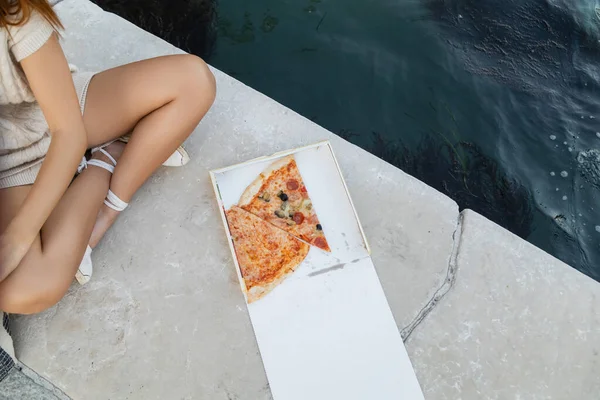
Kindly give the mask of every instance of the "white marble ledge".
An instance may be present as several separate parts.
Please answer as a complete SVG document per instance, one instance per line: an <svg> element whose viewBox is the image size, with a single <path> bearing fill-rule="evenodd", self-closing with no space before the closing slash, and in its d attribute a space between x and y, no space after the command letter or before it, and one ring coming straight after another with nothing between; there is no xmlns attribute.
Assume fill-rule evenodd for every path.
<svg viewBox="0 0 600 400"><path fill-rule="evenodd" d="M407 342L407 347L427 399L560 399L597 400L600 395L600 284L473 212L468 210L464 214L461 242L458 251L456 281L454 287L413 333Z"/></svg>

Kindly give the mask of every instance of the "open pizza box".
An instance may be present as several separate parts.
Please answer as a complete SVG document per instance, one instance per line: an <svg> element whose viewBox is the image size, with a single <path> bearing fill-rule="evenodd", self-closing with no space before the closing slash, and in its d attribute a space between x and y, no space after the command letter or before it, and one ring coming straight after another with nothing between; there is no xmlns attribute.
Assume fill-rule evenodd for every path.
<svg viewBox="0 0 600 400"><path fill-rule="evenodd" d="M372 262L369 247L330 143L327 141L212 171L210 173L242 291L246 293L245 287L225 212L238 203L245 189L272 163L286 156L293 155L331 249L330 253L313 246L304 260L291 275L264 297L247 305L274 400L391 399L423 399L422 393Z"/></svg>

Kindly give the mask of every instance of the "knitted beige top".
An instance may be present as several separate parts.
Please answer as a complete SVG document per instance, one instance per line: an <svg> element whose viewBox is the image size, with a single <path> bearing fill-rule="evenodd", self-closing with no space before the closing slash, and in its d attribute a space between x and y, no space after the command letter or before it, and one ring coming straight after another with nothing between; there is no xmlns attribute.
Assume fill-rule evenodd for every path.
<svg viewBox="0 0 600 400"><path fill-rule="evenodd" d="M54 30L50 23L35 11L24 25L6 29L0 28L0 179L16 174L42 162L48 150L50 143L50 137L45 119L31 91L19 62L32 54L42 47L51 36Z"/></svg>

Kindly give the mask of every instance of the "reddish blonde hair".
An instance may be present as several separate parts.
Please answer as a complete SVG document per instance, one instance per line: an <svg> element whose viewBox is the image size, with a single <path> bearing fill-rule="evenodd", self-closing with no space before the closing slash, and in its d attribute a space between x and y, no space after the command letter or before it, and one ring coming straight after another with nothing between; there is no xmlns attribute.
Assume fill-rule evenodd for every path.
<svg viewBox="0 0 600 400"><path fill-rule="evenodd" d="M62 29L63 27L58 17L47 0L0 0L0 26L4 28L11 26L19 26L26 23L29 19L33 11L37 11L56 29Z"/></svg>

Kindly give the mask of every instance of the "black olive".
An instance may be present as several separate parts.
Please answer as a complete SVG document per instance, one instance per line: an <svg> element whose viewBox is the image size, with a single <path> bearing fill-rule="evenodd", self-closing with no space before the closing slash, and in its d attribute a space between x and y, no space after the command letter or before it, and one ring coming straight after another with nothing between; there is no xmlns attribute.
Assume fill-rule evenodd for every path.
<svg viewBox="0 0 600 400"><path fill-rule="evenodd" d="M322 228L321 224L317 224L316 227L317 230L321 231L322 229Z"/></svg>
<svg viewBox="0 0 600 400"><path fill-rule="evenodd" d="M288 195L282 192L277 196L283 201L287 201L288 199Z"/></svg>

